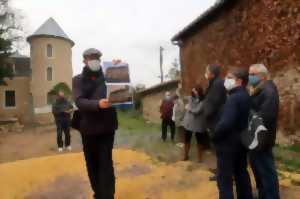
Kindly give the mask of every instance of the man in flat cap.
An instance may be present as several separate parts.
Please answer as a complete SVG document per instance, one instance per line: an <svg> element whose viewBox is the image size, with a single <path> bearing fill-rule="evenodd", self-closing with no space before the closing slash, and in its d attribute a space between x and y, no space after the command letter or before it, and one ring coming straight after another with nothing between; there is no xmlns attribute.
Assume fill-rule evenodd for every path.
<svg viewBox="0 0 300 199"><path fill-rule="evenodd" d="M82 136L83 148L86 164L91 186L94 192L94 199L113 199L115 191L115 180L112 156L112 152L115 132L118 127L117 114L115 108L110 106L110 104L107 98L107 89L104 76L101 65L101 59L102 53L96 49L92 48L87 50L83 53L84 63L85 65L81 74L73 78L73 94L74 100L79 112L79 130Z"/></svg>

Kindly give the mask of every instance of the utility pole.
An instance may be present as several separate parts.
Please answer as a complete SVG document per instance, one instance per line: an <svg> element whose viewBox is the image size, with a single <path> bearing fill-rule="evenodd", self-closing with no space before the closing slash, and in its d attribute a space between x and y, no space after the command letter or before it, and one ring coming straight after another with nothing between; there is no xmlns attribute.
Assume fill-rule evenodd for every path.
<svg viewBox="0 0 300 199"><path fill-rule="evenodd" d="M160 73L161 83L165 82L164 81L163 65L163 53L164 49L161 45L160 48Z"/></svg>

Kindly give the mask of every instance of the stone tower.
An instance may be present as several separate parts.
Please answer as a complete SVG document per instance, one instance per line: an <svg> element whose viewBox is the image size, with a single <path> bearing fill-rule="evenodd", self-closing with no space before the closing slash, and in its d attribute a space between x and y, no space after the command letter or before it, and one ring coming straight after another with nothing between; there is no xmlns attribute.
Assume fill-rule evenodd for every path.
<svg viewBox="0 0 300 199"><path fill-rule="evenodd" d="M42 123L52 120L51 114L51 101L49 95L49 91L51 91L56 84L65 83L71 88L72 76L72 48L75 44L67 35L53 18L49 18L37 31L27 38L27 40L30 44L31 66L32 72L30 88L31 88L32 104L37 121L37 122Z"/></svg>

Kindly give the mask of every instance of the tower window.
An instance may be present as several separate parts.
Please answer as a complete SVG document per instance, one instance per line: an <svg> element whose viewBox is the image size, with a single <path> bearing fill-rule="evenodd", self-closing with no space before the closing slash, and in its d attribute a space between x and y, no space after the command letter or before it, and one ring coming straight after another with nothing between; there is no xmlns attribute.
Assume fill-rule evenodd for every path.
<svg viewBox="0 0 300 199"><path fill-rule="evenodd" d="M16 105L15 91L13 90L7 90L9 91L5 91L5 107L10 108L15 107Z"/></svg>
<svg viewBox="0 0 300 199"><path fill-rule="evenodd" d="M47 79L48 81L52 81L52 77L53 79L52 74L53 70L52 72L52 67L48 67L47 70Z"/></svg>
<svg viewBox="0 0 300 199"><path fill-rule="evenodd" d="M48 44L47 47L47 57L53 57L53 48L51 44Z"/></svg>

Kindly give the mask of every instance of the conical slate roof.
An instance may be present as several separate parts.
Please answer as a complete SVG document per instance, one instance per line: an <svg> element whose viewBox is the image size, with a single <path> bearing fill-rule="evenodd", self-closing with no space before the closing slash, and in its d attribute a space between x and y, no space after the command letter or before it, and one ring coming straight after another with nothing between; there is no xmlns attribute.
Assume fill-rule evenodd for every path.
<svg viewBox="0 0 300 199"><path fill-rule="evenodd" d="M64 39L70 42L72 42L71 43L73 47L74 43L62 29L56 21L51 17L45 23L39 27L37 31L32 34L32 35L27 38L27 41L31 42L30 41L31 39L35 37L56 37Z"/></svg>

